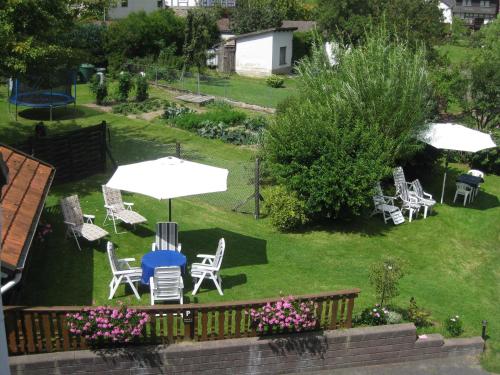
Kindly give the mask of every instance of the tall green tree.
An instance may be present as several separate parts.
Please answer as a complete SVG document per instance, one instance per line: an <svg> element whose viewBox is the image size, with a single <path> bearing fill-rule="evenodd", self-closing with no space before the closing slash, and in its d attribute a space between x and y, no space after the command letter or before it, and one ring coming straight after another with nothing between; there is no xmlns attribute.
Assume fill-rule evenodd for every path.
<svg viewBox="0 0 500 375"><path fill-rule="evenodd" d="M76 64L74 51L61 43L61 35L70 31L74 24L71 10L66 1L60 0L43 1L39 0L2 0L0 4L0 49L1 53L0 64L0 73L6 76L19 76L24 74L38 72L57 67L71 66Z"/></svg>
<svg viewBox="0 0 500 375"><path fill-rule="evenodd" d="M183 49L184 61L185 69L193 66L197 68L199 73L205 65L208 57L208 51L219 39L219 34L214 13L209 10L201 9L197 9L193 10L189 10L186 20L185 37Z"/></svg>
<svg viewBox="0 0 500 375"><path fill-rule="evenodd" d="M420 147L415 135L423 130L429 117L431 88L427 72L427 65L423 49L414 50L405 42L392 40L387 30L382 28L368 32L364 38L364 43L349 50L340 50L338 56L339 65L331 67L320 40L316 43L312 57L303 59L298 66L299 94L281 104L274 123L269 128L264 145L267 166L278 184L283 185L304 202L309 217L337 218L359 215L365 206L370 205L374 184L390 172L396 161L410 158Z"/></svg>

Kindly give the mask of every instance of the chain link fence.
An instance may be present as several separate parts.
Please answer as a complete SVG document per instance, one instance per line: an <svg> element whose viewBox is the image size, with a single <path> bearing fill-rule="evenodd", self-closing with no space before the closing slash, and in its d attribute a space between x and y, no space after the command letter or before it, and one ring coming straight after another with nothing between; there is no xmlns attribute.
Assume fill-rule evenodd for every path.
<svg viewBox="0 0 500 375"><path fill-rule="evenodd" d="M252 78L231 74L220 73L214 70L209 70L205 73L200 74L196 72L178 70L156 65L132 64L126 64L125 69L132 73L136 74L141 72L145 73L148 80L156 85L172 89L189 92L197 94L209 95L268 108L276 108L279 102L296 92L295 86L290 83L286 83L284 88L274 88L267 85L265 79Z"/></svg>

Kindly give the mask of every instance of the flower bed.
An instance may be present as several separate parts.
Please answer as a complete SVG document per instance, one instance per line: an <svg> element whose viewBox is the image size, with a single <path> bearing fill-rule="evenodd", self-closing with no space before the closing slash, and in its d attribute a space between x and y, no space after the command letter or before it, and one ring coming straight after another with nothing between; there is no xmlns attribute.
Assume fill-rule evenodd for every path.
<svg viewBox="0 0 500 375"><path fill-rule="evenodd" d="M94 308L85 308L80 312L67 314L66 316L70 333L84 338L91 343L101 342L102 341L110 343L127 343L138 337L142 334L144 326L148 322L149 318L147 313L124 307L116 308L102 306Z"/></svg>

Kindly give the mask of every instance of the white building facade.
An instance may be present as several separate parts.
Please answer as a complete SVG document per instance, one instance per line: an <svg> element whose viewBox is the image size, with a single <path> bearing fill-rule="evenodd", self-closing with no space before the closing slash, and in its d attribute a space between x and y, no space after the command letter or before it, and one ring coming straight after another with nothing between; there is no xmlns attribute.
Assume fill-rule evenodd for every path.
<svg viewBox="0 0 500 375"><path fill-rule="evenodd" d="M164 0L117 0L115 6L110 7L108 15L109 19L119 19L127 17L131 13L135 12L144 11L147 13L152 12L156 10L164 8L165 6Z"/></svg>
<svg viewBox="0 0 500 375"><path fill-rule="evenodd" d="M219 5L223 7L234 7L236 3L236 0L165 0L165 5L169 7L198 7L196 6L208 7L212 6Z"/></svg>
<svg viewBox="0 0 500 375"><path fill-rule="evenodd" d="M243 76L264 77L273 74L286 74L291 72L292 66L292 51L293 31L297 28L276 28L240 35L233 38L236 42L235 55L235 72Z"/></svg>

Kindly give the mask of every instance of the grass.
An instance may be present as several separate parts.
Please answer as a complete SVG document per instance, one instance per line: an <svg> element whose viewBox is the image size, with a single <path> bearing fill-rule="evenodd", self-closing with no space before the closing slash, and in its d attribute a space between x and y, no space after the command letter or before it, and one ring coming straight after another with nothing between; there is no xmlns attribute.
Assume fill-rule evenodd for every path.
<svg viewBox="0 0 500 375"><path fill-rule="evenodd" d="M473 48L461 45L451 44L447 43L442 45L437 46L436 48L441 55L447 56L452 64L457 65L464 63L466 61L471 57L473 57L476 53Z"/></svg>
<svg viewBox="0 0 500 375"><path fill-rule="evenodd" d="M500 176L488 176L476 201L467 207L451 203L454 176L464 170L465 166L453 164L444 205L438 205L430 217L398 226L384 225L381 218L365 216L350 223L327 223L311 227L297 233L285 234L276 232L266 218L255 222L252 216L232 212L213 204L211 200L195 198L176 199L173 203L173 217L180 225L180 238L189 263L193 262L197 253L214 253L219 237L225 237L227 245L222 274L225 294L221 297L208 282L194 299L190 294L191 280L186 276L185 301L199 302L226 301L276 296L280 294L300 294L359 287L363 291L356 303L356 311L376 302L373 289L368 283L368 269L372 263L388 255L400 257L406 263L406 274L400 283L401 295L393 301L404 308L413 295L418 304L431 311L437 325L424 331L443 333L442 321L451 315L459 314L464 320L465 336L480 335L482 319L488 320L489 339L483 363L490 371L500 371L500 323L498 316L500 273L499 231L500 213ZM72 241L65 239L57 202L60 197L74 193L79 194L84 212L95 214L97 225L102 223L104 212L100 185L110 177L108 172L75 183L53 186L42 219L53 224L55 230L45 242L34 244L30 252L29 263L23 274L23 284L15 302L30 305L77 305L126 303L136 305L149 303L148 289L141 290L142 299L138 302L127 288L120 287L112 301L107 300L110 272L103 243L85 244L81 253ZM220 165L227 165L231 172L234 166L252 160L253 150L205 139L181 130L164 126L159 120L148 122L100 112L79 106L79 117L48 124L49 130L54 131L93 124L106 119L112 131L113 153L120 163L149 159L163 154L165 144L178 140L200 155L210 155L210 160ZM149 250L154 234L154 222L166 219L166 204L140 195L125 194L125 200L135 202L135 208L150 221L134 231L122 227L124 234L111 234L109 238L115 243L119 257L135 257L138 264L142 255ZM0 100L0 139L5 142L16 140L29 134L35 121L21 118L15 123L8 115L3 96ZM438 197L442 172L439 168L419 175L426 189ZM90 100L84 89L80 90L82 101Z"/></svg>
<svg viewBox="0 0 500 375"><path fill-rule="evenodd" d="M200 81L200 92L204 94L225 97L237 101L268 107L276 107L279 102L297 91L295 78L285 77L285 87L281 88L273 88L266 85L266 79L245 77L234 74L230 76L230 79L225 79L221 77L209 76L205 76L205 79ZM198 92L197 81L196 77L190 77L183 80L169 84L170 86L194 92Z"/></svg>

